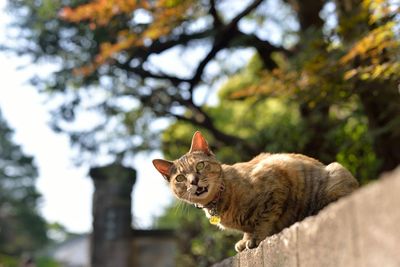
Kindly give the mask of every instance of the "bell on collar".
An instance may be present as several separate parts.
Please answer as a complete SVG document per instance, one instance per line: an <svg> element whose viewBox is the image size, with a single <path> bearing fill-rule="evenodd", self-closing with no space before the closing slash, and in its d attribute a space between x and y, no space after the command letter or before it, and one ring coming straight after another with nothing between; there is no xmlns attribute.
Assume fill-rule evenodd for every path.
<svg viewBox="0 0 400 267"><path fill-rule="evenodd" d="M216 215L214 215L209 218L209 222L214 225L216 225L220 223L221 221L221 217Z"/></svg>

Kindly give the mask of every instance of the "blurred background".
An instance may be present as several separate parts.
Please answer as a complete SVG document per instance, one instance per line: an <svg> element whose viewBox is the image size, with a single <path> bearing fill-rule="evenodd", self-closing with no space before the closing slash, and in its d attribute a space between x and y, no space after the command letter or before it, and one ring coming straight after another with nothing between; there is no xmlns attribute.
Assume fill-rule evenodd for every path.
<svg viewBox="0 0 400 267"><path fill-rule="evenodd" d="M260 152L296 152L316 158L326 164L336 160L347 167L363 185L400 164L400 0L394 0L145 0L0 0L0 74L2 85L0 91L0 266L69 266L73 267L94 266L206 266L234 254L233 245L239 234L227 231L223 232L208 223L202 212L173 199L166 183L150 164L153 158L175 159L188 151L193 132L201 129L221 162L230 163L249 160Z"/></svg>

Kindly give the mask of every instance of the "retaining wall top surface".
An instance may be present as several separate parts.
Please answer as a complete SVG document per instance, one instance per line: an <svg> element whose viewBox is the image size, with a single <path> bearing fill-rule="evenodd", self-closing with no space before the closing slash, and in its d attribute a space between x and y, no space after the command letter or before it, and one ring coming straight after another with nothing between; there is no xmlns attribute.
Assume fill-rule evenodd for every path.
<svg viewBox="0 0 400 267"><path fill-rule="evenodd" d="M295 224L279 233L264 240L258 248L242 252L219 263L213 265L213 267L278 267L282 266L293 267L334 267L343 266L356 267L360 266L364 267L400 267L400 166L394 172L384 175L378 180L358 190L349 196L329 205L316 216L309 217L299 223Z"/></svg>

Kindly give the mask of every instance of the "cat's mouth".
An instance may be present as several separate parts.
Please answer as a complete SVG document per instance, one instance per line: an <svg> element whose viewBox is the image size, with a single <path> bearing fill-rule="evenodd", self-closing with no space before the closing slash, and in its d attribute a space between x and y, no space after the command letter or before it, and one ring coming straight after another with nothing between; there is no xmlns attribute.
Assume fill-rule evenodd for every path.
<svg viewBox="0 0 400 267"><path fill-rule="evenodd" d="M208 192L208 187L197 187L197 189L195 193L196 196L199 196L207 192Z"/></svg>

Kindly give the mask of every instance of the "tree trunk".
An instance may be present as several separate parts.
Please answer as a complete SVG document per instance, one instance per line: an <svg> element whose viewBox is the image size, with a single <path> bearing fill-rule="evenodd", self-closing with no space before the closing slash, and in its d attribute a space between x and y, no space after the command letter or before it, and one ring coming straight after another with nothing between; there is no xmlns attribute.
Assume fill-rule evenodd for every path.
<svg viewBox="0 0 400 267"><path fill-rule="evenodd" d="M316 158L322 162L326 164L335 161L336 155L338 152L337 146L333 143L328 140L327 139L326 133L330 131L332 127L332 125L329 119L329 104L327 103L319 102L316 107L310 108L307 103L300 105L300 111L301 115L306 125L308 135L308 141L305 146L301 152L306 155Z"/></svg>
<svg viewBox="0 0 400 267"><path fill-rule="evenodd" d="M380 172L392 170L400 164L400 95L397 86L400 83L387 81L389 82L371 81L373 82L360 82L357 89L359 97L362 103L366 115L368 119L368 127L374 141L374 150L378 157L382 162Z"/></svg>
<svg viewBox="0 0 400 267"><path fill-rule="evenodd" d="M309 137L307 142L301 153L318 159L325 163L329 163L335 160L337 151L337 147L328 140L326 134L331 129L332 125L329 119L329 103L321 99L311 108L309 104L309 101L305 99L303 103L300 104L300 113L306 125ZM307 32L311 30L316 32L315 36L320 33L322 43L322 28L324 23L319 14L323 8L324 2L323 0L287 0L288 2L296 13L300 26L300 36L303 38L307 38ZM300 47L302 43L300 40ZM318 101L315 98L314 101Z"/></svg>
<svg viewBox="0 0 400 267"><path fill-rule="evenodd" d="M312 27L318 29L322 27L324 23L319 15L324 5L325 1L321 0L286 0L287 3L291 5L292 9L296 12L297 16L300 25L301 33Z"/></svg>

